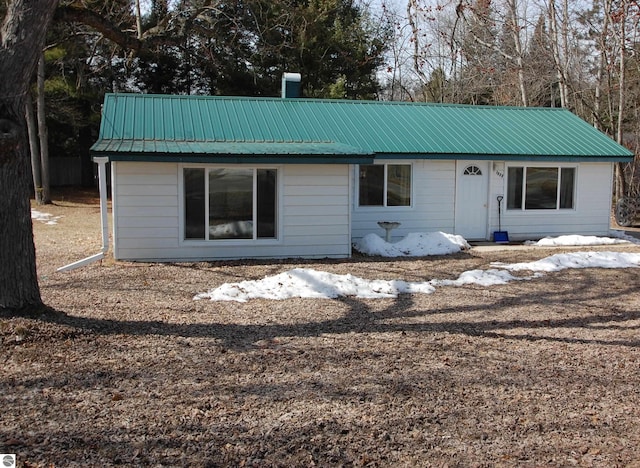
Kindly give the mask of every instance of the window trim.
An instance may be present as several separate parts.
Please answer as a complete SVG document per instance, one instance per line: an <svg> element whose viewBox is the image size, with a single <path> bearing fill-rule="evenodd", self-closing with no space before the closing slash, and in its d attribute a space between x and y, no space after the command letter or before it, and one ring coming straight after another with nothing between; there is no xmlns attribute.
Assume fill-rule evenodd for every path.
<svg viewBox="0 0 640 468"><path fill-rule="evenodd" d="M390 162L375 162L372 164L359 164L355 165L354 181L355 185L355 196L354 201L355 209L364 211L371 210L391 209L396 210L408 210L413 209L415 197L415 178L414 165L412 162L396 161ZM383 205L360 205L360 185L359 181L360 167L363 166L374 166L372 165L384 166L383 199ZM387 205L388 187L388 166L409 166L411 179L410 196L410 205Z"/></svg>
<svg viewBox="0 0 640 468"><path fill-rule="evenodd" d="M505 168L504 187L505 198L504 205L504 210L510 214L527 213L565 213L578 210L578 196L579 164L575 163L560 163L530 162L520 164L507 164ZM526 182L527 168L550 168L558 170L558 181L556 191L556 208L544 208L526 209L526 190L527 186ZM522 204L520 208L509 208L509 202L508 198L509 190L509 168L523 168L522 199ZM573 198L573 206L570 208L560 208L561 175L562 169L574 169Z"/></svg>
<svg viewBox="0 0 640 468"><path fill-rule="evenodd" d="M183 163L178 165L178 198L179 246L230 246L265 245L277 245L283 243L283 169L281 165L254 165L232 164L207 164ZM253 220L255 221L257 214L257 169L271 169L276 171L276 231L276 237L270 238L257 238L257 227L254 231L252 239L210 239L206 237L208 222L205 226L205 239L185 239L185 228L186 214L185 203L184 170L188 169L205 169L205 193L208 199L209 179L209 171L213 169L251 169L253 173ZM208 200L205 204L205 219L209 220L209 205Z"/></svg>

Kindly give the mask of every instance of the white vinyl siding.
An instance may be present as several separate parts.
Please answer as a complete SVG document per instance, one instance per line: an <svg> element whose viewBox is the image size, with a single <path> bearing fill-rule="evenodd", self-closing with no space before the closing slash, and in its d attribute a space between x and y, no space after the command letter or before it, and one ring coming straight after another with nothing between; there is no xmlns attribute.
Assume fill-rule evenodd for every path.
<svg viewBox="0 0 640 468"><path fill-rule="evenodd" d="M375 233L384 238L386 233L377 223L381 221L401 222L400 226L392 231L392 239L396 241L412 232L427 232L440 231L453 233L454 220L455 182L455 161L400 160L388 161L381 162L396 164L412 164L412 203L410 207L403 206L371 207L357 206L357 197L355 202L352 217L352 233L354 242L370 233ZM357 190L358 176L357 169L354 169L352 176L354 181L354 197Z"/></svg>
<svg viewBox="0 0 640 468"><path fill-rule="evenodd" d="M349 181L350 167L346 165L287 165L282 168L284 174L283 201L283 242L291 256L310 257L347 257L351 254L350 243L350 214Z"/></svg>
<svg viewBox="0 0 640 468"><path fill-rule="evenodd" d="M152 251L174 248L177 242L179 217L176 164L153 164L137 162L113 162L112 167L112 184L114 256L117 259L142 258ZM163 203L157 203L159 198Z"/></svg>
<svg viewBox="0 0 640 468"><path fill-rule="evenodd" d="M358 177L357 166L292 164L279 166L278 239L262 239L258 242L233 242L222 245L203 242L190 244L181 240L182 200L180 179L182 166L176 163L117 162L112 164L112 177L114 254L117 259L159 261L249 258L320 258L324 257L343 258L351 254L351 242L373 232L384 238L384 230L377 225L378 221L397 221L402 225L392 232L394 242L410 233L441 231L451 234L454 230L456 182L456 165L454 161L412 160L401 160L391 162L412 164L412 207L358 207L356 197ZM507 210L503 202L501 230L508 231L510 240L521 240L566 234L605 235L609 233L613 163L566 164L576 168L574 209L529 211L525 210ZM489 234L498 230L497 196L506 194L506 170L508 162L489 162L490 179L489 200ZM541 167L550 165L540 162Z"/></svg>
<svg viewBox="0 0 640 468"><path fill-rule="evenodd" d="M573 209L551 210L507 210L503 200L501 229L508 232L510 240L534 240L542 237L574 234L589 235L607 235L610 229L611 196L613 175L613 163L594 163L564 164L553 164L554 167L575 167L575 196ZM504 177L500 177L492 170L491 189L491 232L498 230L497 195L506 194L506 168L510 165L506 162ZM537 167L549 167L551 163L538 163ZM535 167L536 164L527 163L527 167Z"/></svg>
<svg viewBox="0 0 640 468"><path fill-rule="evenodd" d="M575 167L575 196L573 209L553 210L507 210L503 200L501 230L508 231L511 240L535 239L546 236L555 236L567 234L607 235L610 228L610 214L613 167L612 163L537 163L540 166ZM359 207L354 203L352 218L352 234L354 242L370 233L375 233L384 239L385 231L377 225L378 221L396 221L402 224L392 232L392 241L396 242L409 233L442 231L448 233L454 233L456 170L455 161L413 161L413 190L412 207ZM498 216L497 195L506 195L506 169L508 162L489 162L489 240L493 232L498 230ZM358 175L354 170L352 177L356 184ZM537 166L533 162L527 166Z"/></svg>
<svg viewBox="0 0 640 468"><path fill-rule="evenodd" d="M242 240L221 243L182 241L180 225L183 221L181 188L182 166L177 163L118 162L113 164L113 186L115 258L126 260L170 261L185 260L208 260L242 258L280 258L295 257L318 258L327 257L344 258L350 255L350 226L349 165L300 165L278 166L279 188L279 228L278 239Z"/></svg>

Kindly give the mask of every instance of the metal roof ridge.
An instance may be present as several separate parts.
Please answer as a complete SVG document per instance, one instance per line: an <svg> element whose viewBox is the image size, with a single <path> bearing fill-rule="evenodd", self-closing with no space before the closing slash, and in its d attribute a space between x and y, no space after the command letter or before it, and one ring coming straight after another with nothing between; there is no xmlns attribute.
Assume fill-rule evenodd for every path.
<svg viewBox="0 0 640 468"><path fill-rule="evenodd" d="M558 107L541 107L539 106L529 107L510 105L494 105L459 103L448 103L401 101L365 100L343 99L313 98L310 97L292 98L285 98L273 96L244 96L222 95L190 95L168 94L115 92L117 93L106 93L105 96L113 96L117 98L119 96L143 98L182 99L197 100L236 101L255 101L272 102L292 104L299 103L312 103L366 105L395 106L430 107L451 108L467 108L479 110L505 110L559 112L567 112L573 114L569 109Z"/></svg>
<svg viewBox="0 0 640 468"><path fill-rule="evenodd" d="M187 139L174 139L168 140L164 139L148 138L98 138L98 141L114 141L114 140L122 142L147 142L170 141L183 142L187 143L191 142L196 143L238 143L250 145L275 144L289 144L293 145L298 144L311 144L334 145L338 144L348 146L354 146L335 139L256 139L246 140L224 139L195 139L191 138Z"/></svg>

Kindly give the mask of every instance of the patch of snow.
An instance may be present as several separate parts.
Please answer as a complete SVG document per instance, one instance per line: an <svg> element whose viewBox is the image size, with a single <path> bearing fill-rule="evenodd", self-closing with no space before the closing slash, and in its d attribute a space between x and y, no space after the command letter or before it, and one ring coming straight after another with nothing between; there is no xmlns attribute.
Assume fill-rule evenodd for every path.
<svg viewBox="0 0 640 468"><path fill-rule="evenodd" d="M342 296L352 296L371 299L380 298L393 298L402 293L431 293L436 289L428 283L409 283L404 281L366 280L350 274L342 275L302 268L298 268L256 281L244 281L236 283L228 283L204 293L196 295L194 299L210 299L216 301L232 301L245 302L250 299L261 298L281 300L297 297L306 298L334 298Z"/></svg>
<svg viewBox="0 0 640 468"><path fill-rule="evenodd" d="M546 237L537 241L526 241L524 245L532 245L548 247L551 246L589 246L604 245L623 244L630 243L630 240L623 238L600 237L596 236L570 235L562 235L564 236L552 237Z"/></svg>
<svg viewBox="0 0 640 468"><path fill-rule="evenodd" d="M444 255L460 252L460 251L471 247L462 236L449 234L441 232L431 232L429 233L410 233L406 237L395 243L389 243L376 234L372 233L365 236L353 246L355 249L363 254L390 257Z"/></svg>
<svg viewBox="0 0 640 468"><path fill-rule="evenodd" d="M518 280L531 279L529 278L516 277L507 271L495 269L483 270L476 269L464 272L455 280L432 280L430 283L435 286L460 286L474 284L487 287L489 286L506 284L512 281Z"/></svg>
<svg viewBox="0 0 640 468"><path fill-rule="evenodd" d="M31 219L49 225L57 225L57 220L61 218L61 216L54 216L50 214L31 209Z"/></svg>
<svg viewBox="0 0 640 468"><path fill-rule="evenodd" d="M521 271L525 270L537 272L555 272L570 268L633 268L640 267L640 254L636 253L608 252L572 252L574 253L556 254L537 261L524 263L506 264L496 262L491 265L511 271Z"/></svg>
<svg viewBox="0 0 640 468"><path fill-rule="evenodd" d="M618 239L622 239L634 244L640 244L640 239L632 236L620 230L611 230L609 234L610 236Z"/></svg>
<svg viewBox="0 0 640 468"><path fill-rule="evenodd" d="M394 298L403 293L433 293L436 287L451 286L459 287L472 284L487 287L506 284L512 281L528 280L542 276L546 273L559 271L570 268L640 268L640 253L606 252L574 252L553 255L537 261L507 264L499 262L492 263L492 269L484 270L477 269L464 272L455 280L434 279L425 282L411 283L400 280L368 280L351 275L340 275L309 269L298 268L259 280L224 284L207 292L196 295L194 299L210 299L216 301L234 301L245 302L251 299L262 298L280 300L297 297L330 299L342 296L354 296L360 298ZM397 243L388 243L375 234L366 235L354 248L366 254L390 257L436 255L455 253L470 247L464 238L439 232L410 234ZM599 245L607 245L608 241L590 236L560 236L549 245L594 245L587 242L595 242ZM511 272L528 271L534 274L529 276L514 276Z"/></svg>

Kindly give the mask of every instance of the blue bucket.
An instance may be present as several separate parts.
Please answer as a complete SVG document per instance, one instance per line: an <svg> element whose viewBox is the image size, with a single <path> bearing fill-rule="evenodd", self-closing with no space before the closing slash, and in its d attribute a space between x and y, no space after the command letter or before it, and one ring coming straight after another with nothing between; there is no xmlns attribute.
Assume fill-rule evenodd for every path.
<svg viewBox="0 0 640 468"><path fill-rule="evenodd" d="M493 234L493 239L495 243L509 243L508 231L495 231Z"/></svg>

